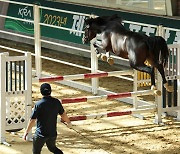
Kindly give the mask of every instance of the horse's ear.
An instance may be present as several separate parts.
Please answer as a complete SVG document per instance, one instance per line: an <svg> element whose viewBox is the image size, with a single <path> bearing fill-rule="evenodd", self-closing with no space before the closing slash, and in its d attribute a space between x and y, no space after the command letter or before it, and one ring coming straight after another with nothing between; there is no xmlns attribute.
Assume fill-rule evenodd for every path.
<svg viewBox="0 0 180 154"><path fill-rule="evenodd" d="M93 14L92 15L91 13L90 18L94 19L98 17L97 16Z"/></svg>
<svg viewBox="0 0 180 154"><path fill-rule="evenodd" d="M99 16L93 15L95 14L91 14L88 19L87 17L85 20L85 24L88 25L89 24L90 25L94 20L95 19Z"/></svg>
<svg viewBox="0 0 180 154"><path fill-rule="evenodd" d="M85 18L84 22L85 22L86 25L87 23L89 19L90 18Z"/></svg>
<svg viewBox="0 0 180 154"><path fill-rule="evenodd" d="M92 20L92 18L86 18L85 21L86 26L87 25L91 24Z"/></svg>

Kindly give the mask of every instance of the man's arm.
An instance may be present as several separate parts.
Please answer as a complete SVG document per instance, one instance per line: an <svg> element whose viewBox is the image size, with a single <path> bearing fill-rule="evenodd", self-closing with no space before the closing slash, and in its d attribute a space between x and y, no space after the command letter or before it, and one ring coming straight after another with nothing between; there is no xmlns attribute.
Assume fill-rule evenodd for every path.
<svg viewBox="0 0 180 154"><path fill-rule="evenodd" d="M65 111L64 112L62 115L60 115L63 121L64 121L68 124L71 123L71 122L67 115Z"/></svg>
<svg viewBox="0 0 180 154"><path fill-rule="evenodd" d="M25 141L28 134L32 128L35 124L36 123L36 119L30 119L29 121L26 129L23 136L23 138Z"/></svg>
<svg viewBox="0 0 180 154"><path fill-rule="evenodd" d="M62 115L60 115L63 121L66 122L67 127L71 129L72 127L71 121L70 120L67 115L65 111L64 112Z"/></svg>

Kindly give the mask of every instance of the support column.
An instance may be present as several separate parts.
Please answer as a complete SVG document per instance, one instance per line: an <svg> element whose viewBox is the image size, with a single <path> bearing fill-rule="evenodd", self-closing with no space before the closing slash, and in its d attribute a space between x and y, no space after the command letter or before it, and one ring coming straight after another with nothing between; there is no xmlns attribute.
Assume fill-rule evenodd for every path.
<svg viewBox="0 0 180 154"><path fill-rule="evenodd" d="M97 55L95 51L95 49L93 45L94 41L95 43L96 38L94 38L91 42L91 47L90 45L91 51L91 73L97 73L98 69L98 60ZM92 92L93 94L97 94L98 92L99 82L99 78L93 78L91 79L92 85Z"/></svg>
<svg viewBox="0 0 180 154"><path fill-rule="evenodd" d="M39 6L35 5L34 6L34 31L35 47L35 61L36 75L38 78L41 77L42 66L41 59L41 42L40 38L41 40L40 36L41 38L40 25L40 19Z"/></svg>
<svg viewBox="0 0 180 154"><path fill-rule="evenodd" d="M163 104L162 100L162 96L155 96L155 103L157 108L157 112L155 116L155 123L158 124L162 123L162 106L163 108L162 102ZM162 83L162 79L160 74L156 69L156 74L155 72L157 80L156 82L156 86L158 90L162 91L162 85L163 87ZM160 24L157 28L157 35L160 36L164 37L165 33L164 32L163 26L161 25Z"/></svg>
<svg viewBox="0 0 180 154"><path fill-rule="evenodd" d="M26 110L25 108L26 116L25 118L26 122L26 128L28 123L28 122L30 118L32 111L32 68L31 53L27 52L29 53L25 53L25 55L27 58L25 62L25 89L27 92L25 98L26 96ZM28 134L27 139L30 140L32 139L32 132L31 130Z"/></svg>
<svg viewBox="0 0 180 154"><path fill-rule="evenodd" d="M8 53L1 53L0 56L0 72L2 72L4 73L1 73L0 80L0 117L1 115L0 122L0 143L4 143L6 142L5 139L5 134L6 118L6 100L5 96L6 88L6 72L5 74L6 70L6 61L5 59L7 55L8 57Z"/></svg>
<svg viewBox="0 0 180 154"><path fill-rule="evenodd" d="M134 79L133 84L133 91L136 92L137 92L138 88L137 81L137 73L138 75L137 70L134 70L134 72L133 76L134 74L133 79ZM137 97L136 95L134 98L133 96L133 108L136 109L138 108L138 104L137 100L138 102Z"/></svg>
<svg viewBox="0 0 180 154"><path fill-rule="evenodd" d="M178 66L177 72L177 76L180 76L180 43L178 44L177 59L177 68ZM177 106L180 106L180 80L178 77L177 82ZM180 111L177 111L177 120L180 121Z"/></svg>

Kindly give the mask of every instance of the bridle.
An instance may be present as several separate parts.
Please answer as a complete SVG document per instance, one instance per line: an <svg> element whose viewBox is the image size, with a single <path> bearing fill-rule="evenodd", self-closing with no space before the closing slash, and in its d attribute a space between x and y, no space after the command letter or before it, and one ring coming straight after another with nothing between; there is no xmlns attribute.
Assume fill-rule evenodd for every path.
<svg viewBox="0 0 180 154"><path fill-rule="evenodd" d="M88 40L89 41L89 28L90 28L89 24L85 26L84 29L85 30L87 31L84 33L83 40ZM86 35L87 33L88 35Z"/></svg>

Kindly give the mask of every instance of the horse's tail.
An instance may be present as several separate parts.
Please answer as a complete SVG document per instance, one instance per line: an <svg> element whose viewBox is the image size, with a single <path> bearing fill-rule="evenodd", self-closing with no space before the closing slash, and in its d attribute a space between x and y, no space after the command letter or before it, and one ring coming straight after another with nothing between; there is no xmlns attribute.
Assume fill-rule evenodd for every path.
<svg viewBox="0 0 180 154"><path fill-rule="evenodd" d="M163 67L165 67L168 60L169 54L169 50L166 42L164 38L159 36L159 40L158 38L159 42L159 46L161 47L159 55L159 60L162 65L163 63Z"/></svg>
<svg viewBox="0 0 180 154"><path fill-rule="evenodd" d="M164 68L168 60L169 54L169 50L166 42L164 38L160 36L153 36L155 37L150 37L148 38L148 42L149 50L152 51L155 57L156 61L158 61L158 63L163 65Z"/></svg>

